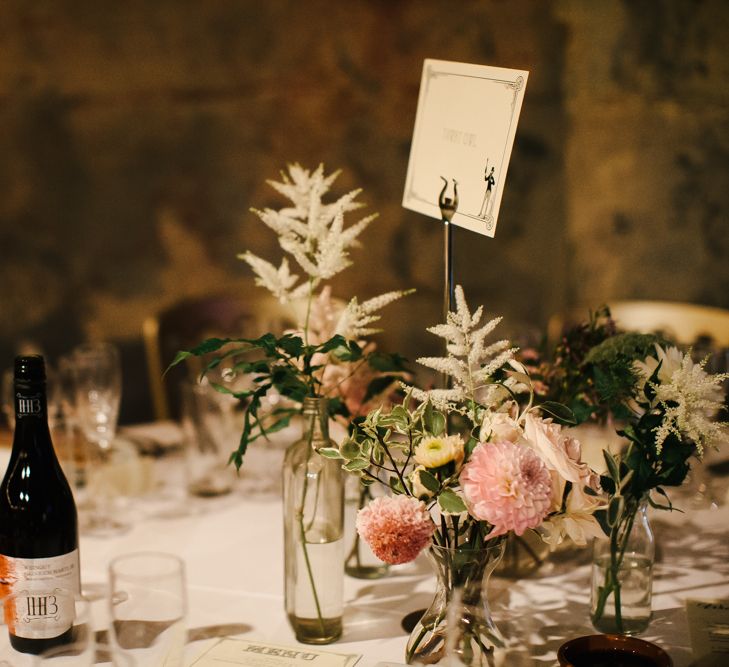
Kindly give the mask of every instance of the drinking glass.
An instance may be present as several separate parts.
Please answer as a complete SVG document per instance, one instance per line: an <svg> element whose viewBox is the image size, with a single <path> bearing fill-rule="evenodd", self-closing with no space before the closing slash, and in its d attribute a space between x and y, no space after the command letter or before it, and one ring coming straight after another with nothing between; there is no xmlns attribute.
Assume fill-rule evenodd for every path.
<svg viewBox="0 0 729 667"><path fill-rule="evenodd" d="M232 490L236 478L234 466L228 464L229 453L236 447L242 425L237 419L234 411L237 401L232 396L218 392L208 383L202 384L197 383L182 385L182 426L185 437L185 452L188 490L192 495L206 497L225 495Z"/></svg>
<svg viewBox="0 0 729 667"><path fill-rule="evenodd" d="M77 347L72 355L74 394L74 415L75 423L89 445L88 452L85 497L79 508L81 531L98 535L113 535L124 531L129 527L119 513L114 513L115 485L111 483L113 468L118 459L113 444L118 418L121 390L121 370L119 353L116 347L108 343L90 343Z"/></svg>
<svg viewBox="0 0 729 667"><path fill-rule="evenodd" d="M141 552L121 556L113 560L109 566L110 592L109 598L111 623L110 632L112 654L116 662L131 658L137 667L182 667L186 634L185 622L187 607L184 566L183 561L174 555L151 552Z"/></svg>
<svg viewBox="0 0 729 667"><path fill-rule="evenodd" d="M92 343L77 347L72 355L75 372L76 419L87 440L95 445L103 452L110 450L115 435L118 417L121 389L121 369L118 349L109 343Z"/></svg>

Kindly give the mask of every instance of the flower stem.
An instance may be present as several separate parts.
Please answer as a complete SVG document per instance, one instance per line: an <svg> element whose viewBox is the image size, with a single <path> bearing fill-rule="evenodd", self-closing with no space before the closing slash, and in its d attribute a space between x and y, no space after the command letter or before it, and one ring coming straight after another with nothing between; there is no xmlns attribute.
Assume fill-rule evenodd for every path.
<svg viewBox="0 0 729 667"><path fill-rule="evenodd" d="M308 432L308 444L307 457L305 462L304 481L303 479L301 502L298 514L298 519L300 535L300 541L308 576L317 613L317 617L323 637L326 632L319 599L308 552L306 536L306 530L304 522L304 511L308 487L308 467L311 457L314 452L312 447L314 424L315 417L313 416Z"/></svg>
<svg viewBox="0 0 729 667"><path fill-rule="evenodd" d="M612 593L615 612L615 625L619 633L624 633L624 627L622 615L621 586L619 575L638 508L637 503L612 527L610 537L610 565L605 571L604 585L599 589L598 598L594 614L594 620L599 621L604 614L608 599Z"/></svg>

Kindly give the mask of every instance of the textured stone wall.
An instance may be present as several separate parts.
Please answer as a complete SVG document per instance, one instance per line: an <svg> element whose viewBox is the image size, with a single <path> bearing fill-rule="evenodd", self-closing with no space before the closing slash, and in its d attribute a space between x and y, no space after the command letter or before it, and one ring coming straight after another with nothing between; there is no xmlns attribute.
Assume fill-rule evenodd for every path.
<svg viewBox="0 0 729 667"><path fill-rule="evenodd" d="M721 0L593 2L563 2L560 13L571 36L566 55L563 84L570 129L565 153L568 245L573 249L569 300L592 304L601 299L669 299L729 307L729 190L726 185L729 174L729 49L729 5Z"/></svg>
<svg viewBox="0 0 729 667"><path fill-rule="evenodd" d="M148 416L140 335L142 318L184 297L223 290L249 290L253 281L235 254L247 248L277 260L275 239L247 208L280 205L280 198L264 183L289 161L342 169L337 192L363 186L365 201L382 215L365 234L355 264L336 284L337 295L367 297L393 288L416 287L419 293L391 309L384 343L414 356L437 352L437 340L422 331L441 317L442 240L439 224L400 207L423 58L429 57L523 68L531 72L507 183L498 234L494 240L455 230L456 279L490 312L505 314L504 331L517 335L543 327L549 315L572 305L625 297L672 298L729 307L727 151L729 147L727 89L729 6L720 0L558 1L358 0L338 3L323 0L98 2L42 1L0 3L0 354L5 366L22 343L31 342L55 357L85 338L110 338L123 345L131 388L123 406L127 419Z"/></svg>

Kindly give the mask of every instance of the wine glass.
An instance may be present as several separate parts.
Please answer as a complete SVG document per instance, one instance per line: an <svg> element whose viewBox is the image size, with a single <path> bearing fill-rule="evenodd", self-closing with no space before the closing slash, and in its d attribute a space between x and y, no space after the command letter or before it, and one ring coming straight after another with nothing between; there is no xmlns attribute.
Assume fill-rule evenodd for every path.
<svg viewBox="0 0 729 667"><path fill-rule="evenodd" d="M89 445L86 486L86 502L81 504L81 529L87 533L101 535L113 535L128 529L128 524L113 514L114 496L113 469L116 457L113 443L116 432L121 392L121 368L118 348L108 343L91 343L78 346L72 353L75 407L74 413L75 423Z"/></svg>
<svg viewBox="0 0 729 667"><path fill-rule="evenodd" d="M184 562L174 555L154 552L142 552L118 556L109 565L110 594L109 598L111 622L110 633L112 653L115 663L122 658L132 658L138 667L155 667L162 665L169 667L182 667L186 637L186 621L187 603Z"/></svg>
<svg viewBox="0 0 729 667"><path fill-rule="evenodd" d="M117 425L121 390L121 371L119 353L116 347L108 343L91 343L77 347L73 353L75 376L76 417L81 430L88 441L94 444L103 452L111 448Z"/></svg>

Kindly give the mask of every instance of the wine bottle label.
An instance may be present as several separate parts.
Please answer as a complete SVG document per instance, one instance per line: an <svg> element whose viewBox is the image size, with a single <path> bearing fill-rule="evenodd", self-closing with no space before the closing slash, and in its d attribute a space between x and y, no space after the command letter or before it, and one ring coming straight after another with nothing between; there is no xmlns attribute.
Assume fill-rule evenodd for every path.
<svg viewBox="0 0 729 667"><path fill-rule="evenodd" d="M75 550L69 553L54 557L30 559L0 556L0 588L13 592L17 596L4 606L5 621L11 634L28 639L47 639L59 636L73 625L75 607L73 599L63 594L64 591L79 592L79 551Z"/></svg>
<svg viewBox="0 0 729 667"><path fill-rule="evenodd" d="M25 394L17 393L16 398L16 419L22 419L29 416L38 417L43 415L44 398L42 393L32 394Z"/></svg>

